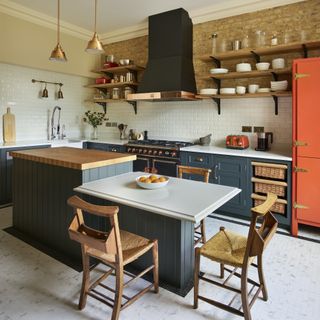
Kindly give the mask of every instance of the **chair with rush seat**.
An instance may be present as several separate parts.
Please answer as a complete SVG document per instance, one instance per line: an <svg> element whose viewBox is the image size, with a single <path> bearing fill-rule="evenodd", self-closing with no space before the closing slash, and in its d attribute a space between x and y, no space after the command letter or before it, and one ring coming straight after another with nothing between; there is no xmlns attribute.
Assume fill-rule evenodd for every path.
<svg viewBox="0 0 320 320"><path fill-rule="evenodd" d="M152 241L140 236L119 229L118 218L118 207L112 206L100 206L91 204L84 201L76 196L68 198L68 203L74 210L75 215L69 227L69 235L71 239L80 243L82 251L83 273L82 285L79 303L79 309L84 309L88 295L100 301L113 308L112 316L112 320L118 319L120 311L132 303L153 287L155 292L158 293L158 243L156 239ZM153 260L153 264L140 273L136 276L124 270L124 266L132 262L150 250L152 250ZM123 290L128 284L144 275L153 269L153 283L149 285L132 297L123 294ZM96 230L86 226L84 219L83 212L84 212L109 219L111 228L109 232L104 232ZM111 268L97 280L90 284L90 272L89 261L90 257L97 259L106 265ZM116 278L116 288L114 289L102 283L110 274L115 274ZM98 286L114 293L114 299L97 290ZM124 283L124 274L131 276L130 280ZM122 299L127 300L122 304Z"/></svg>
<svg viewBox="0 0 320 320"><path fill-rule="evenodd" d="M179 165L181 166L178 166L178 176L179 178L183 178L183 174L191 174L201 176L203 177L203 181L207 183L209 182L209 176L211 172L211 169L183 166ZM199 224L195 226L194 231L194 243L195 247L198 243L206 243L205 220L204 222L204 218L203 220L201 220Z"/></svg>
<svg viewBox="0 0 320 320"><path fill-rule="evenodd" d="M278 223L276 219L270 211L277 199L277 195L269 193L264 203L251 209L252 215L248 236L247 237L228 231L221 227L220 232L215 235L200 248L195 249L194 293L194 309L198 308L198 301L199 299L222 309L243 317L246 320L252 320L250 310L262 290L263 300L267 301L268 297L262 266L262 258L263 252L269 242L276 231ZM238 309L231 306L235 298L235 296L228 305L199 295L199 279L203 280L207 282L232 291L241 294L242 307ZM220 276L223 280L225 271L230 273L224 282L215 281L199 274L200 270L200 259L201 255L220 264ZM248 269L250 265L256 267L258 271L259 283L249 278L248 277ZM241 290L226 284L233 275L241 279ZM252 294L255 287L258 287L250 302L248 295ZM247 287L248 283L253 285L249 293ZM255 225L261 220L262 225L259 228ZM226 268L225 264L234 267L234 269ZM257 264L252 263L255 257L257 257ZM241 268L241 273L236 272Z"/></svg>

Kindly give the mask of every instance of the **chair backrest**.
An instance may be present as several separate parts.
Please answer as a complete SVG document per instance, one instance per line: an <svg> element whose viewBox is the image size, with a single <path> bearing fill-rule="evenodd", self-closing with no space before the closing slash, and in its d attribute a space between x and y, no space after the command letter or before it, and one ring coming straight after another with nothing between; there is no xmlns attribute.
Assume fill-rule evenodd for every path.
<svg viewBox="0 0 320 320"><path fill-rule="evenodd" d="M68 229L69 235L71 239L78 242L87 249L87 248L91 248L103 253L105 258L111 262L115 262L117 260L122 260L122 251L120 233L117 212L118 214L119 208L115 206L103 206L90 204L76 196L73 196L68 199L67 203L74 209L74 217ZM83 212L97 216L109 218L111 228L109 232L104 232L89 227L85 223Z"/></svg>
<svg viewBox="0 0 320 320"><path fill-rule="evenodd" d="M251 209L252 215L248 236L246 252L244 263L250 257L261 255L273 236L277 229L278 223L277 219L274 216L271 211L272 206L274 205L277 200L277 196L272 193L268 193L267 198L264 203ZM257 227L257 222L261 222L261 226Z"/></svg>
<svg viewBox="0 0 320 320"><path fill-rule="evenodd" d="M209 181L209 176L212 170L211 169L194 167L186 166L180 166L182 165L178 166L178 176L179 178L183 178L183 174L192 174L199 175L203 177L204 182L208 183Z"/></svg>

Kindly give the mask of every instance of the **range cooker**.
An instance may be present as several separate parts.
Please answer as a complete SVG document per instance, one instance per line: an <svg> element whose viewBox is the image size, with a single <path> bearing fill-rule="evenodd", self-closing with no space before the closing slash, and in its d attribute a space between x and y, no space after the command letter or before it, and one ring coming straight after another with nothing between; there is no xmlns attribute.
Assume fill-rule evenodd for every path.
<svg viewBox="0 0 320 320"><path fill-rule="evenodd" d="M137 159L133 164L133 171L142 171L152 173L157 173L163 175L171 176L175 177L177 174L177 165L181 164L180 157L180 148L194 145L189 142L176 141L158 140L132 140L127 143L126 148L127 153L137 154Z"/></svg>

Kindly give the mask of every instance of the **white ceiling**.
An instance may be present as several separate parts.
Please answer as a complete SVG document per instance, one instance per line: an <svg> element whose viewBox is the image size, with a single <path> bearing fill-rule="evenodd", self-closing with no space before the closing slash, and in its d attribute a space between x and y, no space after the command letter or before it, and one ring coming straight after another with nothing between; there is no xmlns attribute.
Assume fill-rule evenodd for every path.
<svg viewBox="0 0 320 320"><path fill-rule="evenodd" d="M187 10L192 18L194 23L198 23L234 15L292 3L304 0L98 0L98 21L97 30L103 42L109 42L123 40L137 36L147 34L147 17L150 15L182 7ZM56 28L57 8L57 0L0 0L0 11L53 29ZM92 34L94 18L94 0L60 0L61 4L61 19L62 31L83 38L88 39Z"/></svg>

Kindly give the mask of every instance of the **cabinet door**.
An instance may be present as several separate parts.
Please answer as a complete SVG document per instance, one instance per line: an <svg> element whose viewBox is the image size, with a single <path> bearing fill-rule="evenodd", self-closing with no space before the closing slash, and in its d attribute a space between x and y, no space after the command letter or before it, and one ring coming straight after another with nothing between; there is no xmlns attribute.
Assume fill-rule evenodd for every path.
<svg viewBox="0 0 320 320"><path fill-rule="evenodd" d="M301 75L301 77L296 80L296 91L295 95L296 103L296 140L307 143L307 146L301 146L297 147L297 156L314 157L320 158L320 128L319 124L320 114L320 59L306 59L303 61L299 61L296 66L296 74Z"/></svg>
<svg viewBox="0 0 320 320"><path fill-rule="evenodd" d="M87 142L87 149L92 149L105 151L109 151L109 147L108 144L101 143Z"/></svg>
<svg viewBox="0 0 320 320"><path fill-rule="evenodd" d="M299 157L297 160L297 167L302 168L307 170L307 172L300 172L296 173L297 185L296 204L304 206L307 208L297 208L296 210L297 218L307 222L315 223L320 224L320 190L319 186L320 176L320 159L310 158L305 158Z"/></svg>
<svg viewBox="0 0 320 320"><path fill-rule="evenodd" d="M249 215L248 204L247 198L249 190L248 171L248 159L239 157L219 156L214 156L214 170L212 178L213 180L212 182L217 184L229 186L236 187L242 190L239 194L219 209L220 210L232 214L247 216Z"/></svg>

